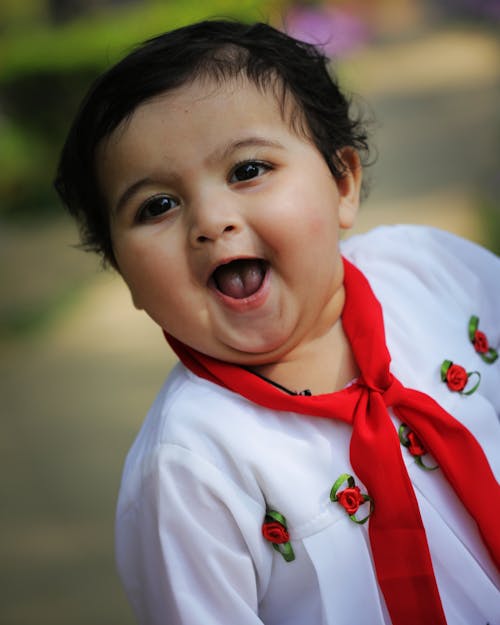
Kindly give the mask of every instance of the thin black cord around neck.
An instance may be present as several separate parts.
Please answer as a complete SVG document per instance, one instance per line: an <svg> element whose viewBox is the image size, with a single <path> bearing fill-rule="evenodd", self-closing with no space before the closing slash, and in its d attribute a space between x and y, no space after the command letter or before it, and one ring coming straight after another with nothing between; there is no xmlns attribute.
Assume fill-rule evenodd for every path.
<svg viewBox="0 0 500 625"><path fill-rule="evenodd" d="M246 370L255 375L264 381L272 385L290 395L295 396L312 396L312 392L308 389L305 389L299 392L293 391L282 385L274 381L251 369L244 367Z"/></svg>

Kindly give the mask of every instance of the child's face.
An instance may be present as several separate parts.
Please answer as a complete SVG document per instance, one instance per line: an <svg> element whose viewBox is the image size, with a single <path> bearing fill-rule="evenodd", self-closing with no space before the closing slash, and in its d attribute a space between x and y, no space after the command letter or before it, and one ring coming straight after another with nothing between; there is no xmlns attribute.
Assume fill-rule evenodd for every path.
<svg viewBox="0 0 500 625"><path fill-rule="evenodd" d="M249 365L277 362L290 357L333 326L338 319L343 305L343 269L338 247L339 228L351 227L357 210L361 177L356 154L348 149L342 154L352 169L340 182L335 180L317 147L291 130L272 94L262 92L247 81L231 82L219 88L210 82L196 81L139 106L129 121L118 128L100 149L98 162L100 183L110 210L111 235L118 268L131 291L135 305L143 309L163 328L178 339L204 353L226 361Z"/></svg>

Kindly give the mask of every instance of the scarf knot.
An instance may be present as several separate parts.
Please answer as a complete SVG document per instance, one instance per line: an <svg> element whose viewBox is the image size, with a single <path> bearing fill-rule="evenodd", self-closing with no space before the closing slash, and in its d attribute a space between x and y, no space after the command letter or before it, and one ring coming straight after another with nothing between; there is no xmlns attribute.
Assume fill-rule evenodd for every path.
<svg viewBox="0 0 500 625"><path fill-rule="evenodd" d="M391 374L390 375L390 382L386 389L380 391L383 397L384 403L387 408L397 405L402 399L404 392L405 388L400 381Z"/></svg>

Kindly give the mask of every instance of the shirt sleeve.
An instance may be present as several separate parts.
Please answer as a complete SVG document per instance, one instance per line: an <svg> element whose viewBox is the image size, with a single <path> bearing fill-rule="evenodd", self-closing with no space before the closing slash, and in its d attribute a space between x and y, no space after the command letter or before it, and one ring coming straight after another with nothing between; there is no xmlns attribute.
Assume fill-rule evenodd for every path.
<svg viewBox="0 0 500 625"><path fill-rule="evenodd" d="M256 625L262 622L258 616L259 586L265 585L270 573L270 556L261 535L261 526L264 512L261 505L246 495L241 488L208 462L187 449L173 445L163 445L156 450L142 479L139 499L117 518L117 562L128 594L139 622L145 625L222 625L227 624Z"/></svg>

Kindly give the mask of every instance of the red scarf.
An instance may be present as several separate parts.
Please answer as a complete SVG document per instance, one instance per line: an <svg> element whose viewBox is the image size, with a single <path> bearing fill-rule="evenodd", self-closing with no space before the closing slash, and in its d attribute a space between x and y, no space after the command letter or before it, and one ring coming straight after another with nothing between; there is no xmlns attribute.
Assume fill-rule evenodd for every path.
<svg viewBox="0 0 500 625"><path fill-rule="evenodd" d="M500 488L481 448L470 432L426 394L403 386L390 372L390 356L386 346L382 309L364 275L344 258L346 301L342 315L342 323L361 374L356 383L339 392L314 396L288 395L245 369L206 356L167 336L172 347L186 367L199 376L239 394L256 403L272 409L341 420L353 425L349 454L352 467L374 501L374 511L369 520L369 534L377 578L394 625L445 625L446 621L437 588L425 533L416 498L402 457L400 440L386 408L391 407L397 417L415 433L432 455L467 510L476 521L484 541L496 565L500 568Z"/></svg>

